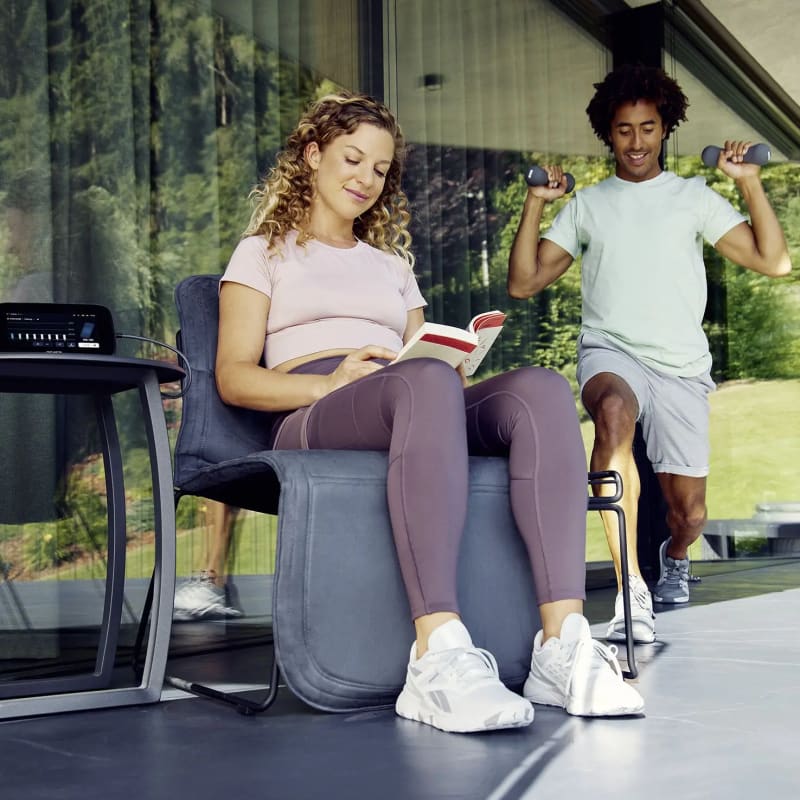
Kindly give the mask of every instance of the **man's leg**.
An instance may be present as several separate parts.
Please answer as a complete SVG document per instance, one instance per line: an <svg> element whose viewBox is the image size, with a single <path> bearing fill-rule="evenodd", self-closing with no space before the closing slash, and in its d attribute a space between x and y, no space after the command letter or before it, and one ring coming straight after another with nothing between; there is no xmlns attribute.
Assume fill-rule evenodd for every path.
<svg viewBox="0 0 800 800"><path fill-rule="evenodd" d="M653 595L656 602L674 604L689 602L689 572L688 547L701 535L707 516L705 499L706 491L706 478L685 476L666 473L657 473L668 508L667 523L671 536L662 543L660 550L660 576Z"/></svg>
<svg viewBox="0 0 800 800"><path fill-rule="evenodd" d="M703 477L693 477L664 473L657 473L664 497L668 507L667 524L671 534L666 550L667 555L680 561L688 557L688 547L698 539L702 532L707 518L706 497L707 478Z"/></svg>
<svg viewBox="0 0 800 800"><path fill-rule="evenodd" d="M637 552L637 512L640 489L639 476L633 453L633 442L638 411L638 403L632 390L622 378L612 373L604 372L597 374L587 382L582 394L582 400L594 423L595 435L590 464L591 471L616 470L623 480L623 495L620 503L625 514L626 524L628 564L629 574L641 576ZM617 515L609 510L601 513L609 549L613 560L619 591L621 590L621 561ZM611 494L611 487L593 487L596 494Z"/></svg>
<svg viewBox="0 0 800 800"><path fill-rule="evenodd" d="M647 643L654 641L655 630L651 595L641 575L637 553L637 511L640 488L639 476L633 453L633 442L638 411L638 401L628 383L615 373L599 372L585 383L582 399L594 422L595 436L590 465L592 471L615 470L620 474L623 484L623 492L620 504L625 513L629 588L633 637L636 642ZM618 586L614 615L608 627L606 639L623 641L626 637L618 519L615 513L607 511L601 513L608 545L614 564ZM596 494L609 493L609 487L594 487Z"/></svg>
<svg viewBox="0 0 800 800"><path fill-rule="evenodd" d="M224 503L208 500L206 504L210 527L206 544L206 557L203 568L195 575L177 588L174 598L174 610L173 615L176 620L188 621L203 619L215 619L239 617L242 613L229 598L226 589L227 574L226 565L232 526L236 512Z"/></svg>
<svg viewBox="0 0 800 800"><path fill-rule="evenodd" d="M234 511L228 504L215 501L207 501L211 525L210 540L206 570L212 577L217 587L224 587L227 579L227 562Z"/></svg>

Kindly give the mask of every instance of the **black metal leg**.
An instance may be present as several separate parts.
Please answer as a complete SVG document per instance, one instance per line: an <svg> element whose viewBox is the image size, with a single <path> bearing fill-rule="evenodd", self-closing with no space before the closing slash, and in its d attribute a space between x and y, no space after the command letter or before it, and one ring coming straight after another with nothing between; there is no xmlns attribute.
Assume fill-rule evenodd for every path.
<svg viewBox="0 0 800 800"><path fill-rule="evenodd" d="M629 577L626 523L624 510L619 504L623 494L622 478L615 470L593 472L589 472L589 484L594 487L612 484L615 488L613 495L599 496L590 497L588 501L588 510L607 511L613 511L617 516L620 547L620 565L622 581L623 607L625 630L628 670L623 670L624 677L631 679L636 678L638 673L635 657L629 586Z"/></svg>
<svg viewBox="0 0 800 800"><path fill-rule="evenodd" d="M273 651L273 656L269 687L266 697L260 702L250 700L234 693L223 692L204 685L182 679L178 677L166 675L165 683L182 690L199 696L216 700L232 705L241 713L247 717L267 710L273 703L277 697L280 674L277 653Z"/></svg>
<svg viewBox="0 0 800 800"><path fill-rule="evenodd" d="M163 682L174 687L198 696L217 700L233 705L241 713L248 716L265 711L273 704L277 696L280 672L276 653L273 653L269 689L265 698L259 702L249 700L234 693L223 692L195 682L188 681L179 677L166 675ZM146 633L153 596L154 579L151 577L134 646L132 660L132 666L137 677L141 677L142 667L140 660L140 655Z"/></svg>
<svg viewBox="0 0 800 800"><path fill-rule="evenodd" d="M634 644L629 586L629 578L627 548L627 537L624 510L618 505L614 504L612 509L617 515L620 545L620 555L622 578L623 606L625 625L627 657L629 669L624 672L625 676L632 679L638 676L638 670L635 659Z"/></svg>
<svg viewBox="0 0 800 800"><path fill-rule="evenodd" d="M273 656L268 693L262 701L256 702L240 696L232 692L222 692L211 687L174 676L166 675L163 682L179 689L206 698L213 699L233 705L239 712L247 716L266 711L274 702L277 696L280 676L277 653L273 651ZM135 674L140 678L142 671L140 655L147 629L152 606L155 576L153 574L149 584L133 650L132 663ZM176 491L175 498L176 511L181 494Z"/></svg>

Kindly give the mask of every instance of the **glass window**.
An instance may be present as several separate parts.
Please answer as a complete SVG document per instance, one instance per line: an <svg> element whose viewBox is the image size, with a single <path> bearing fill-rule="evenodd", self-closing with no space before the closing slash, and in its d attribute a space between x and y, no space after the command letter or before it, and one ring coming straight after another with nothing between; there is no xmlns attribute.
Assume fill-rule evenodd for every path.
<svg viewBox="0 0 800 800"><path fill-rule="evenodd" d="M710 396L712 453L708 486L708 521L705 537L693 547L695 557L715 558L721 555L744 557L796 553L796 539L776 537L782 524L800 521L800 465L794 455L800 445L800 307L798 303L800 283L796 273L776 281L732 265L707 244L705 248L709 295L705 323L714 362L712 373L718 390ZM795 266L800 258L800 206L795 192L800 170L770 138L770 128L760 129L746 102L722 83L712 92L686 43L674 42L674 48L684 60L665 53L665 62L690 99L687 121L670 141L668 167L683 175L699 175L746 214L747 208L732 180L701 163L702 147L732 138L769 144L772 160L762 168L762 180L786 236Z"/></svg>

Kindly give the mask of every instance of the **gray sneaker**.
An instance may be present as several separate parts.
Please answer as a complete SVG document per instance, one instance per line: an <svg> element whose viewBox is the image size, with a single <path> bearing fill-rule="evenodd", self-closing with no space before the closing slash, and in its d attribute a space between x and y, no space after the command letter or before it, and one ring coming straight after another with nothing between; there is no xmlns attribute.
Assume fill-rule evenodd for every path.
<svg viewBox="0 0 800 800"><path fill-rule="evenodd" d="M675 559L667 555L668 538L661 544L659 552L660 560L660 576L653 594L653 598L655 602L667 604L679 604L689 602L689 559Z"/></svg>
<svg viewBox="0 0 800 800"><path fill-rule="evenodd" d="M230 604L227 598L225 589L218 586L207 572L201 572L178 587L175 594L174 603L173 619L177 621L189 621L205 619L217 619L236 618L242 616L242 612Z"/></svg>

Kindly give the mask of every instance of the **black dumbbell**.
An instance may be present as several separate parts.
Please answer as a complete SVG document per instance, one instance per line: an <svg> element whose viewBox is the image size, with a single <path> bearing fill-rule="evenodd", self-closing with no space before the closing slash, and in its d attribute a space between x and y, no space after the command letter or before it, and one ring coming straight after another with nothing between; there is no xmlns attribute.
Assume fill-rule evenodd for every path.
<svg viewBox="0 0 800 800"><path fill-rule="evenodd" d="M771 157L771 152L769 146L763 143L759 143L750 146L744 156L744 163L763 165L769 162ZM701 157L704 164L709 167L716 167L719 156L723 148L712 145L704 147Z"/></svg>
<svg viewBox="0 0 800 800"><path fill-rule="evenodd" d="M543 186L548 184L549 180L547 171L537 165L532 165L526 172L525 177L526 181L529 186ZM567 193L573 192L575 184L575 180L571 173L563 173L567 183L566 190Z"/></svg>

